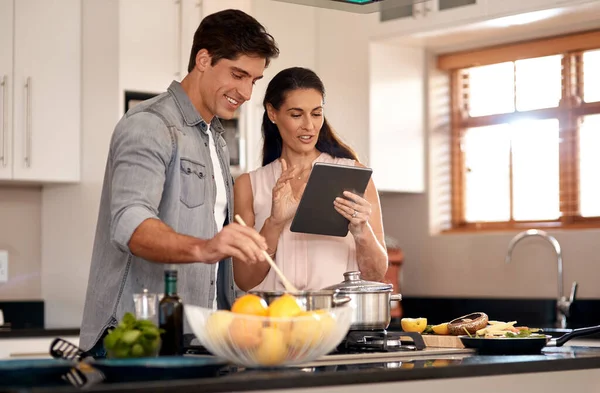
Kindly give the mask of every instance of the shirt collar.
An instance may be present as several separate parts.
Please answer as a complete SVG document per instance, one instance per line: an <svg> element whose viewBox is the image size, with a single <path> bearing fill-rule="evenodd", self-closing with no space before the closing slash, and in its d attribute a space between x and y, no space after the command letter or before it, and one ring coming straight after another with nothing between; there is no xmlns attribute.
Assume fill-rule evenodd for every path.
<svg viewBox="0 0 600 393"><path fill-rule="evenodd" d="M168 89L180 111L187 126L193 126L199 125L201 130L207 133L209 132L210 126L217 134L221 134L225 131L218 118L214 117L211 123L209 125L203 120L179 82L173 80Z"/></svg>

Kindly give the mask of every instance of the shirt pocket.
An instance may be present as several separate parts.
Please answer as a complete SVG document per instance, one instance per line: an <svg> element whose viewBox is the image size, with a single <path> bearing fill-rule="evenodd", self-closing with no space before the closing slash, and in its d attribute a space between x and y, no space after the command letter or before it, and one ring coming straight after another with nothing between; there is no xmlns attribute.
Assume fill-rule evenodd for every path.
<svg viewBox="0 0 600 393"><path fill-rule="evenodd" d="M181 190L180 199L183 204L189 208L194 208L203 205L205 201L206 183L206 169L205 165L182 157L180 160L181 184Z"/></svg>

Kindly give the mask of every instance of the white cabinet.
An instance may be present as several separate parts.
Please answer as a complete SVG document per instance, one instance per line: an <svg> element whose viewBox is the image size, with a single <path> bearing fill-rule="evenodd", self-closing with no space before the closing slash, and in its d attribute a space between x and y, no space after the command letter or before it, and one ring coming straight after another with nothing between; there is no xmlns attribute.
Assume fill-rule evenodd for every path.
<svg viewBox="0 0 600 393"><path fill-rule="evenodd" d="M486 17L488 0L425 0L414 4L397 7L382 5L382 11L369 16L370 32L372 38L381 38L427 32L459 25L480 20Z"/></svg>
<svg viewBox="0 0 600 393"><path fill-rule="evenodd" d="M487 6L490 1L484 0L432 0L421 3L421 14L425 22L425 26L433 28L439 28L455 26L459 23L462 24L476 21L487 15Z"/></svg>
<svg viewBox="0 0 600 393"><path fill-rule="evenodd" d="M183 67L183 58L181 50L181 33L182 1L168 0L121 0L119 4L119 78L122 90L128 90L159 93L165 91L172 80L180 80Z"/></svg>
<svg viewBox="0 0 600 393"><path fill-rule="evenodd" d="M74 182L80 179L80 113L81 59L81 0L0 0L0 76L2 84L2 134L0 141L3 153L0 162L0 179L36 182Z"/></svg>
<svg viewBox="0 0 600 393"><path fill-rule="evenodd" d="M119 71L121 90L127 90L154 93L164 92L173 80L181 81L187 74L194 34L204 16L228 8L237 8L245 11L251 3L247 0L119 0L119 49L120 67Z"/></svg>
<svg viewBox="0 0 600 393"><path fill-rule="evenodd" d="M13 69L13 14L14 4L13 0L0 0L0 94L1 105L0 108L0 179L12 179L12 107L13 99L12 95Z"/></svg>
<svg viewBox="0 0 600 393"><path fill-rule="evenodd" d="M370 76L369 107L369 153L370 165L373 169L373 179L379 191L419 193L425 191L424 152L425 108L425 78L426 60L424 48L402 47L384 43L369 43L369 72Z"/></svg>
<svg viewBox="0 0 600 393"><path fill-rule="evenodd" d="M488 1L488 13L491 18L495 18L514 15L531 12L553 9L559 7L563 7L574 6L588 3L592 3L598 0L530 0L526 1L520 0L504 0L502 1Z"/></svg>

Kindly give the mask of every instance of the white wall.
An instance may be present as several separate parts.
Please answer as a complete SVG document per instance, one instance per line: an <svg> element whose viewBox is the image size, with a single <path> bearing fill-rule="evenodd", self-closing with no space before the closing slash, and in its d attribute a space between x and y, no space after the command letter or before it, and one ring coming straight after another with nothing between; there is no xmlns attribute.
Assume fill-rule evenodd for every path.
<svg viewBox="0 0 600 393"><path fill-rule="evenodd" d="M448 77L434 68L435 58L430 55L428 71L428 100L429 104L427 142L427 164L429 179L427 192L421 195L385 194L381 199L386 234L398 239L404 252L402 292L407 295L418 296L508 297L551 298L557 297L557 261L552 247L541 238L523 239L514 251L512 263L508 265L504 263L508 242L518 231L457 234L439 234L449 219L449 154ZM563 251L564 291L568 292L573 281L579 282L578 298L600 298L600 288L597 284L597 278L600 274L600 244L597 240L600 230L547 230L560 242Z"/></svg>
<svg viewBox="0 0 600 393"><path fill-rule="evenodd" d="M41 191L39 187L5 186L0 189L0 250L8 251L9 258L8 269L8 281L0 284L0 300L41 300L41 250L40 243L41 227L40 223L41 211Z"/></svg>
<svg viewBox="0 0 600 393"><path fill-rule="evenodd" d="M103 178L110 137L120 114L118 90L118 0L104 0L100 2L88 0L83 2L82 19L83 36L82 81L82 154L81 181L78 185L44 187L42 194L42 294L45 303L46 328L80 326L88 278L91 254Z"/></svg>
<svg viewBox="0 0 600 393"><path fill-rule="evenodd" d="M324 82L326 91L325 114L333 129L348 143L355 149L361 161L368 163L369 141L369 119L368 110L369 106L368 41L364 19L364 15L325 9L321 9L318 13L317 50L317 72Z"/></svg>

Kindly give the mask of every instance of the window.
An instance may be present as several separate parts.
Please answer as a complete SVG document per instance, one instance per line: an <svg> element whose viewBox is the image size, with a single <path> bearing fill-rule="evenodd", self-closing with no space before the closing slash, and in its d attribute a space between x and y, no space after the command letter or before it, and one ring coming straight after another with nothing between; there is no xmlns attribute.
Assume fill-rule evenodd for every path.
<svg viewBox="0 0 600 393"><path fill-rule="evenodd" d="M505 229L531 226L600 227L600 182L597 177L600 166L600 48L600 31L581 34L462 53L441 56L438 60L438 67L450 71L451 83L452 203L452 229Z"/></svg>

